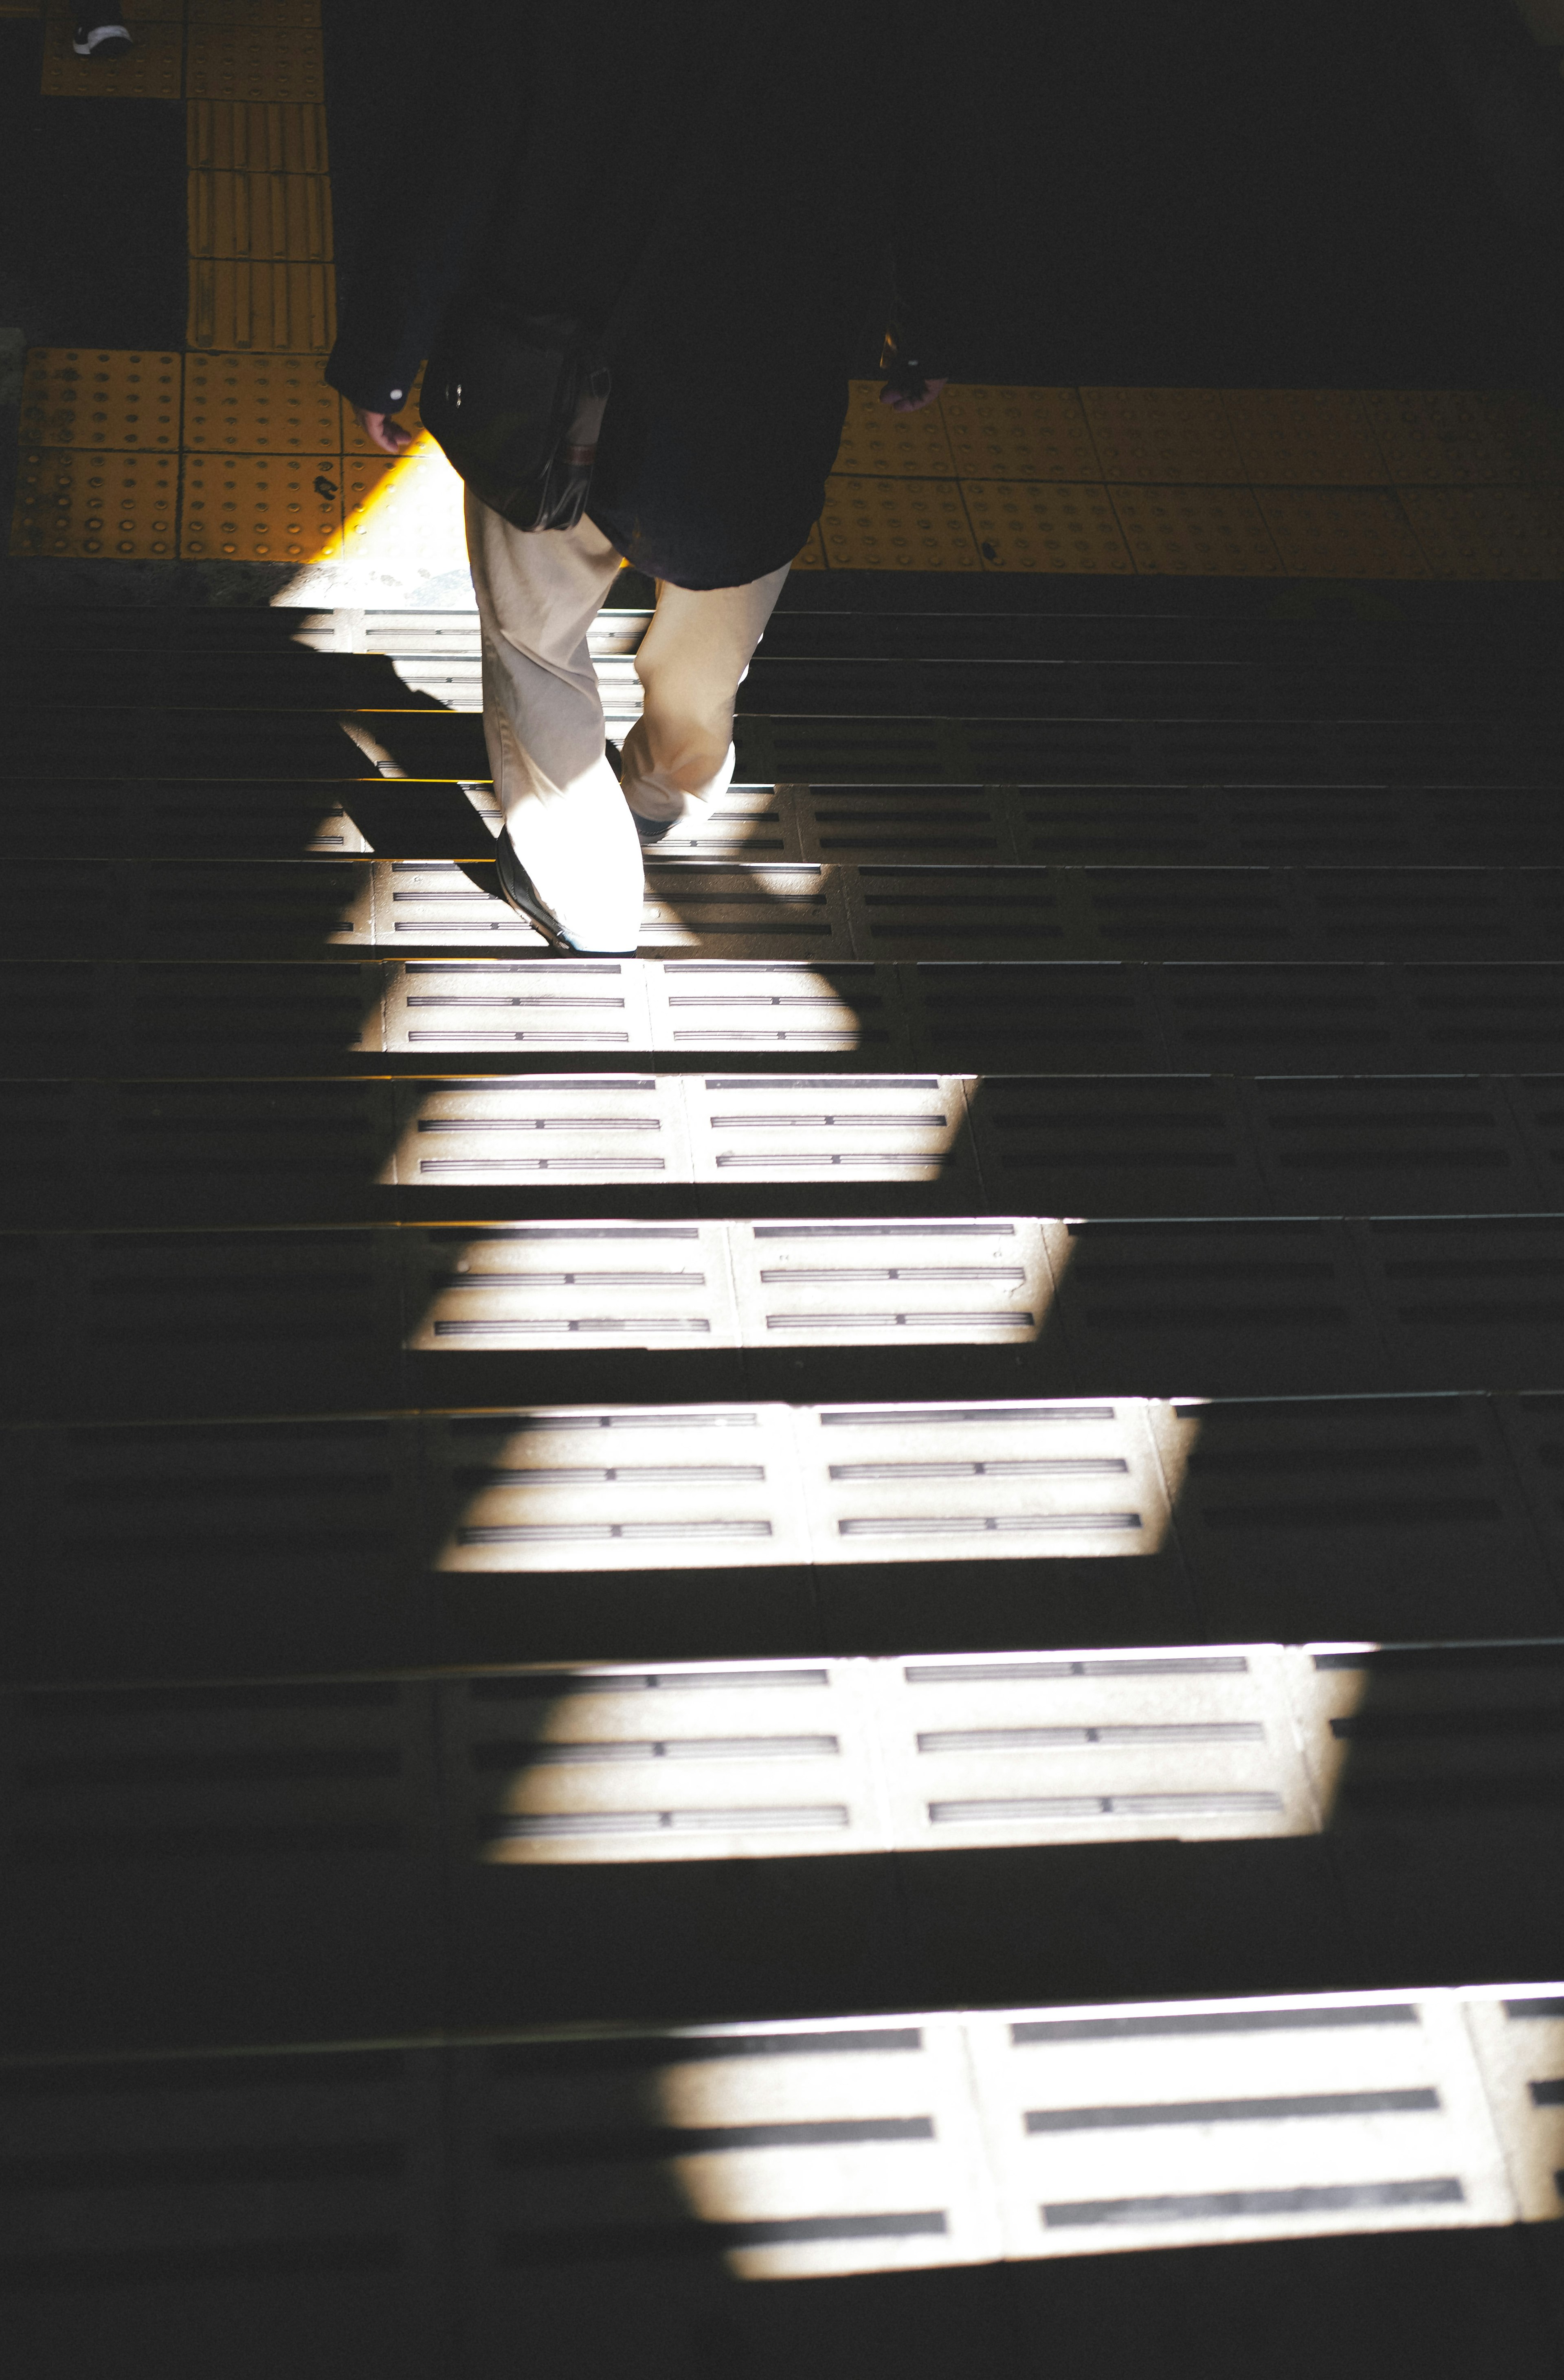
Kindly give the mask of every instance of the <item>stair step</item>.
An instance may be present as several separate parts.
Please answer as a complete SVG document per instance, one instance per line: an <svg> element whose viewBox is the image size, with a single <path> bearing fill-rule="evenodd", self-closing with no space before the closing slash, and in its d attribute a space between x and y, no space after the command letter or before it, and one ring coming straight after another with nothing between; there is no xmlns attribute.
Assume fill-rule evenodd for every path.
<svg viewBox="0 0 1564 2380"><path fill-rule="evenodd" d="M0 1289L10 1322L0 1376L0 1415L16 1419L147 1420L443 1403L457 1393L479 1406L544 1396L976 1397L1193 1393L1283 1396L1544 1386L1558 1378L1564 1307L1564 1215L1116 1221L984 1216L916 1220L584 1221L94 1232L0 1236Z"/></svg>
<svg viewBox="0 0 1564 2380"><path fill-rule="evenodd" d="M861 960L1013 958L1252 960L1558 958L1564 948L1564 868L1114 868L832 864L716 858L649 862L641 947L730 959ZM12 860L0 867L0 901L14 956L309 959L327 950L542 952L542 938L494 892L493 861L390 860L350 856L285 860Z"/></svg>
<svg viewBox="0 0 1564 2380"><path fill-rule="evenodd" d="M879 710L814 701L792 713L741 707L736 730L739 777L746 782L1044 783L1162 785L1188 782L1299 786L1397 783L1550 785L1558 776L1562 731L1553 718L1508 713L1491 718L1309 714L1234 719L1214 704L1203 715L1128 717L1073 710L1045 715L995 698L980 714ZM11 773L72 783L102 777L333 780L344 775L354 742L392 775L478 781L490 773L479 719L418 699L349 703L334 692L318 709L165 707L92 708L62 699L55 708L15 708L6 729ZM635 716L636 699L626 684L623 717Z"/></svg>
<svg viewBox="0 0 1564 2380"><path fill-rule="evenodd" d="M843 2005L903 2011L970 1980L1001 2010L1024 1982L1053 2008L1076 2082L1038 2095L1059 2108L1243 2098L1243 2019L1166 2005L1174 1997L1264 1991L1279 1967L1334 1992L1374 1990L1410 1970L1447 1984L1485 1962L1550 1977L1564 1947L1555 1901L1536 1888L1560 1846L1563 1711L1558 1646L1322 1651L1260 1644L932 1660L517 1671L333 1682L32 1692L8 1701L14 1806L6 1887L18 1918L9 2054L473 2034L569 2020L621 2028L714 2011L800 2018ZM1495 2030L1395 1995L1396 2042L1343 2043L1351 2012L1253 2020L1249 2089L1280 2096L1279 2058L1358 2057L1358 2087L1420 2082L1385 2059L1491 2053L1535 2147L1558 2136L1557 2099L1525 2086L1563 2061L1557 1983L1522 2049L1500 2013L1517 1987L1490 1987ZM1139 2090L1079 2087L1091 2042L1100 2067L1139 2070ZM1548 2220L1552 2172L1528 2157L1528 2210ZM1039 2049L1050 2017L1022 2011L1014 2046ZM1111 1993L1117 2006L1064 2015L1058 2003ZM1200 2082L1201 2035L1230 2082ZM1265 1858L1272 1889L1232 1893ZM574 2067L592 2071L592 2042L577 2034Z"/></svg>
<svg viewBox="0 0 1564 2380"><path fill-rule="evenodd" d="M550 2369L619 2370L629 2347L657 2378L694 2368L714 2337L758 2374L870 2368L891 2349L910 2373L954 2370L976 2338L994 2380L1023 2380L1037 2337L1109 2380L1143 2372L1148 2333L1171 2362L1240 2374L1262 2281L1267 2338L1309 2341L1323 2303L1340 2319L1333 2364L1345 2380L1374 2380L1401 2350L1432 2374L1461 2371L1468 2346L1532 2380L1551 2372L1549 2315L1560 2278L1549 2168L1558 2159L1558 1995L1534 1987L1446 1989L1429 1984L1371 1994L1038 2006L1024 1993L989 2012L950 2003L867 2016L702 2025L687 2007L636 2032L495 2025L464 2040L438 2032L280 2047L18 2062L4 2073L18 2143L13 2332L42 2372L90 2369L111 2306L116 2351L136 2366L164 2354L171 2281L189 2368L262 2374L304 2332L324 2369L370 2359L391 2380L429 2372L457 2322L479 2369L503 2369L521 2334ZM669 1937L626 1911L637 1970ZM790 1974L799 1951L774 1916L758 1938ZM1278 2348L1279 2372L1306 2372L1306 2349ZM812 2288L746 2288L770 2277L813 2280ZM1106 2270L1090 2251L1135 2249Z"/></svg>
<svg viewBox="0 0 1564 2380"><path fill-rule="evenodd" d="M297 961L0 961L6 1070L14 1077L76 1074L241 1076L296 1062L341 1074L418 1069L442 1053L498 1074L566 1056L583 1071L651 1058L664 1071L697 1072L729 1055L758 1074L784 1072L804 1059L821 1075L903 1062L943 1072L1046 1063L1053 1073L1105 1077L1202 1072L1235 1061L1269 1071L1449 1073L1477 1067L1526 1074L1564 1054L1564 961L843 961L562 960L463 955L406 962L357 958L349 949Z"/></svg>
<svg viewBox="0 0 1564 2380"><path fill-rule="evenodd" d="M1127 1076L746 1074L739 1071L277 1080L14 1081L4 1088L12 1152L0 1212L13 1226L234 1223L480 1217L513 1210L515 1188L531 1191L528 1212L569 1217L560 1201L585 1193L576 1215L605 1216L634 1194L649 1220L669 1219L692 1184L707 1184L721 1213L764 1216L781 1186L792 1214L839 1218L871 1205L888 1216L1039 1212L1096 1217L1235 1217L1343 1212L1439 1214L1558 1212L1564 1202L1559 1076Z"/></svg>
<svg viewBox="0 0 1564 2380"><path fill-rule="evenodd" d="M1498 785L989 785L927 783L734 784L706 814L682 819L657 850L660 869L675 858L951 867L1026 864L1083 870L1555 868L1564 859L1564 821L1551 788ZM87 859L291 861L318 856L460 862L489 858L500 814L489 783L372 775L279 782L107 776L64 790L55 778L13 779L0 804L0 858L60 863L67 848Z"/></svg>
<svg viewBox="0 0 1564 2380"><path fill-rule="evenodd" d="M8 1517L28 1596L8 1617L15 1674L60 1680L349 1670L455 1661L698 1659L1097 1641L1123 1645L1249 1638L1394 1640L1564 1633L1564 1519L1555 1484L1564 1399L1553 1394L1260 1399L790 1405L712 1399L697 1404L501 1407L256 1421L6 1429L0 1437Z"/></svg>
<svg viewBox="0 0 1564 2380"><path fill-rule="evenodd" d="M1447 651L1392 658L1302 658L1277 649L1267 655L1095 658L992 652L833 653L794 636L769 637L747 668L739 708L778 716L876 714L1211 722L1274 719L1350 722L1532 722L1559 725L1558 674L1546 659L1503 651L1480 672L1453 670ZM53 656L13 650L0 665L0 697L29 707L79 706L82 711L200 709L219 720L261 709L284 714L312 710L481 707L481 651L476 632L463 650L443 640L435 651L303 652L296 645L256 653L98 651ZM623 632L589 640L600 683L637 694L633 638Z"/></svg>

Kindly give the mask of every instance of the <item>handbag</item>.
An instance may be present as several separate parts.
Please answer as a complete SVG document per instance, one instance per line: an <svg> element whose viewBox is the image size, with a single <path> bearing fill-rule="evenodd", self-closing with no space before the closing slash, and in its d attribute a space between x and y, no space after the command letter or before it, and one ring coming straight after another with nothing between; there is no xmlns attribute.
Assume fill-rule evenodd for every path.
<svg viewBox="0 0 1564 2380"><path fill-rule="evenodd" d="M601 338L592 342L583 322L567 316L528 313L500 297L467 298L452 310L426 370L419 407L422 421L473 493L518 529L528 531L574 528L584 511L612 378Z"/></svg>

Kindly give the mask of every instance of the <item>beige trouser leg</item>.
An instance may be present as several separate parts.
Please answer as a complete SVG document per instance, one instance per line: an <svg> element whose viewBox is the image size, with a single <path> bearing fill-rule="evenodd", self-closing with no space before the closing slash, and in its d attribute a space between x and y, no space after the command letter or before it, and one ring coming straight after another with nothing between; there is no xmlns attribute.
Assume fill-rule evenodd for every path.
<svg viewBox="0 0 1564 2380"><path fill-rule="evenodd" d="M467 499L467 542L482 633L484 725L496 791L518 857L572 942L583 949L623 950L637 943L644 890L639 844L626 803L649 821L672 818L724 792L734 771L733 717L735 692L787 577L787 566L745 587L693 591L664 584L635 664L645 692L645 711L624 741L623 795L605 757L604 720L587 635L619 568L619 553L587 518L569 531L520 532L469 493Z"/></svg>
<svg viewBox="0 0 1564 2380"><path fill-rule="evenodd" d="M656 612L634 663L645 693L645 712L624 740L623 782L625 799L639 816L653 822L678 817L691 802L708 803L726 791L734 771L733 721L735 694L789 573L786 565L760 579L731 589L688 590L665 583L660 586Z"/></svg>
<svg viewBox="0 0 1564 2380"><path fill-rule="evenodd" d="M620 566L620 554L587 518L571 530L520 532L468 492L466 505L468 551L481 627L485 735L496 792L518 858L572 943L584 950L633 950L638 939L645 882L638 837L605 752L604 718L587 634Z"/></svg>

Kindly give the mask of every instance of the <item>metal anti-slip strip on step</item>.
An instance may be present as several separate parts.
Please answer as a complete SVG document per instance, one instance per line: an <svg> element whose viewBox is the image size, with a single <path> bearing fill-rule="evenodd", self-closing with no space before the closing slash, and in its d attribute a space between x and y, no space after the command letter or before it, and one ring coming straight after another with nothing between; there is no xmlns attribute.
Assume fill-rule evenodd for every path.
<svg viewBox="0 0 1564 2380"><path fill-rule="evenodd" d="M1557 2220L1557 2114L1539 2107L1528 2083L1558 2063L1558 1985L1267 1998L920 2011L912 2016L554 2029L390 2036L313 2046L10 2060L3 2077L13 2115L13 2289L312 2277L369 2272L394 2290L428 2227L427 2173L442 2095L418 2084L463 2085L472 2119L455 2178L493 2228L500 2270L615 2274L630 2257L669 2292L692 2267L774 2279L1378 2232L1477 2230ZM643 1847L677 1860L739 1818L763 1831L772 1818L839 1835L839 1805L648 1811ZM588 1815L574 1829L517 1821L506 1847L588 1851L594 1836ZM324 2185L339 2210L337 2237L321 2241L312 2216ZM233 2201L221 2243L210 2239L213 2191ZM70 2108L91 2147L61 2146L62 2107ZM91 2207L91 2247L60 2244L63 2235Z"/></svg>

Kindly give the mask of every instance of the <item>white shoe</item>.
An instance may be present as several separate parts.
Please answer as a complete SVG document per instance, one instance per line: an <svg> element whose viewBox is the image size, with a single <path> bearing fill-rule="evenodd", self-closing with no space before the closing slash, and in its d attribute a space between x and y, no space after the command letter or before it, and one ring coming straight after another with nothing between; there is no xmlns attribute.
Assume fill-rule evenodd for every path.
<svg viewBox="0 0 1564 2380"><path fill-rule="evenodd" d="M516 854L507 828L502 828L497 842L496 861L498 887L506 903L531 923L553 949L564 954L635 956L634 948L598 952L573 941L564 932L553 912L547 906Z"/></svg>
<svg viewBox="0 0 1564 2380"><path fill-rule="evenodd" d="M81 57L106 59L122 55L133 46L132 38L124 25L115 20L99 21L90 16L78 18L72 43L73 53Z"/></svg>

